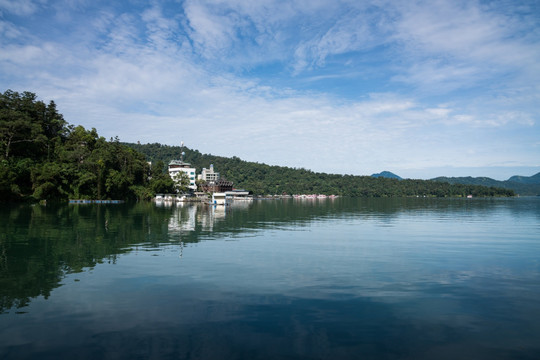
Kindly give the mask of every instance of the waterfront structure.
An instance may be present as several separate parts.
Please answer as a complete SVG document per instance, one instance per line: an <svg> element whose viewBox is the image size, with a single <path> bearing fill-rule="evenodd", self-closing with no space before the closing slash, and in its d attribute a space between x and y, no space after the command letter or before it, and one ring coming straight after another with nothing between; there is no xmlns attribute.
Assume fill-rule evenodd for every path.
<svg viewBox="0 0 540 360"><path fill-rule="evenodd" d="M221 192L232 191L233 187L233 182L229 181L221 177L219 173L214 170L213 164L211 164L209 169L203 168L201 174L198 176L200 191L209 192Z"/></svg>
<svg viewBox="0 0 540 360"><path fill-rule="evenodd" d="M214 192L212 195L211 205L228 205L231 199L231 197L224 192Z"/></svg>
<svg viewBox="0 0 540 360"><path fill-rule="evenodd" d="M253 201L253 194L248 191L246 191L242 189L236 189L229 191L225 191L225 194L232 200L234 200Z"/></svg>
<svg viewBox="0 0 540 360"><path fill-rule="evenodd" d="M232 191L233 189L233 182L225 180L226 179L220 179L214 182L206 182L202 184L201 185L201 190L207 192L221 192Z"/></svg>
<svg viewBox="0 0 540 360"><path fill-rule="evenodd" d="M185 153L182 150L180 160L171 160L168 166L168 172L170 177L177 183L178 181L177 176L182 172L186 174L189 179L189 188L191 192L197 190L197 186L195 182L195 177L196 179L195 173L196 169L190 166L191 164L183 161ZM182 140L181 145L181 149L183 149L184 143Z"/></svg>
<svg viewBox="0 0 540 360"><path fill-rule="evenodd" d="M207 192L222 192L231 191L233 188L233 182L227 180L220 177L220 174L214 170L213 164L211 164L209 169L203 168L201 173L197 178L202 181L200 184L200 190Z"/></svg>
<svg viewBox="0 0 540 360"><path fill-rule="evenodd" d="M194 191L198 188L195 183L195 173L196 169L192 167L190 163L187 163L181 160L171 160L168 166L168 171L169 175L173 180L177 181L176 176L181 172L185 173L189 178L190 183L189 184L189 188Z"/></svg>
<svg viewBox="0 0 540 360"><path fill-rule="evenodd" d="M70 199L68 204L120 204L124 203L124 200L101 200L93 199L95 200L81 199Z"/></svg>

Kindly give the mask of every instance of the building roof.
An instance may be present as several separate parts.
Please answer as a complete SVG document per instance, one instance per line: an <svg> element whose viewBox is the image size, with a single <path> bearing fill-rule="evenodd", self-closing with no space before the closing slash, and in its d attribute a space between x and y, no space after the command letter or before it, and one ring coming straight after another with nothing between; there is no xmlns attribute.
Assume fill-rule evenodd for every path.
<svg viewBox="0 0 540 360"><path fill-rule="evenodd" d="M191 167L191 164L189 163L184 162L180 160L171 160L168 165L169 166L189 167Z"/></svg>

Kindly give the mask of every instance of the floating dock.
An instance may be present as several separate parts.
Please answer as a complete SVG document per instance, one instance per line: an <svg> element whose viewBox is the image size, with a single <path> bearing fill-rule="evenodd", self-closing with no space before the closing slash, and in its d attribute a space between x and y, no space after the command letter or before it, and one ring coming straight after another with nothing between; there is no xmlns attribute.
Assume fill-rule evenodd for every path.
<svg viewBox="0 0 540 360"><path fill-rule="evenodd" d="M120 204L125 202L122 200L88 200L80 199L82 200L76 199L70 199L69 202L69 204Z"/></svg>

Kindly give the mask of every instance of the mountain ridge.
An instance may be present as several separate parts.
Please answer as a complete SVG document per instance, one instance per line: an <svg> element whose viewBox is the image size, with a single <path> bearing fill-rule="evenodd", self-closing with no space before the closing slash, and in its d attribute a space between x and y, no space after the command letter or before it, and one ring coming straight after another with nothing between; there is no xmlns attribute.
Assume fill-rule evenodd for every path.
<svg viewBox="0 0 540 360"><path fill-rule="evenodd" d="M488 177L474 177L470 176L452 177L441 176L429 179L429 180L443 182L452 184L473 185L480 185L490 187L499 187L507 189L514 190L517 194L527 196L536 195L540 195L540 172L531 176L515 175L511 176L509 179L501 181ZM381 171L383 172L372 174L371 177L379 177L392 178L402 180L403 178L389 171Z"/></svg>
<svg viewBox="0 0 540 360"><path fill-rule="evenodd" d="M507 180L501 181L486 177L448 177L442 176L430 179L434 181L446 182L452 184L475 185L491 186L514 190L517 194L526 196L535 195L540 195L540 172L531 176L526 176L514 175Z"/></svg>
<svg viewBox="0 0 540 360"><path fill-rule="evenodd" d="M157 143L149 144L136 144L124 143L142 154L158 168L164 168L166 163L173 159L177 159L182 155L183 160L189 163L199 172L204 167L208 168L212 163L221 176L232 182L239 188L246 189L256 194L331 194L356 197L420 197L429 196L433 197L498 196L514 196L514 191L507 189L474 185L452 184L427 180L387 178L383 176L378 178L364 175L350 175L321 173L302 168L295 168L245 161L235 156L231 158L202 153L197 150L186 147L170 146Z"/></svg>
<svg viewBox="0 0 540 360"><path fill-rule="evenodd" d="M540 172L536 174L531 176L525 176L515 175L509 178L507 181L516 182L524 184L540 184Z"/></svg>

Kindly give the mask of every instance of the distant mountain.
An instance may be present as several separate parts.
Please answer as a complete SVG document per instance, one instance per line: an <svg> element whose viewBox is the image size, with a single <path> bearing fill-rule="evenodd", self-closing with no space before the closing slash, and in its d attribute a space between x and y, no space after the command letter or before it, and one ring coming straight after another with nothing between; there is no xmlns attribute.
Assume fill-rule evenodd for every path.
<svg viewBox="0 0 540 360"><path fill-rule="evenodd" d="M513 176L506 181L521 183L524 184L540 184L540 172L532 176L526 177L528 176Z"/></svg>
<svg viewBox="0 0 540 360"><path fill-rule="evenodd" d="M527 196L530 195L540 195L540 172L530 177L524 176L513 176L505 181L500 181L487 177L438 177L430 180L445 182L452 184L475 185L481 185L491 187L499 187L514 190L516 194Z"/></svg>
<svg viewBox="0 0 540 360"><path fill-rule="evenodd" d="M401 180L403 179L399 176L391 172L387 171L382 171L384 172L373 174L370 176L373 177L377 178L381 177L386 178L391 178Z"/></svg>
<svg viewBox="0 0 540 360"><path fill-rule="evenodd" d="M437 177L430 180L446 182L453 184L479 185L490 186L499 186L505 182L500 181L487 177L448 177L440 176L442 177Z"/></svg>

